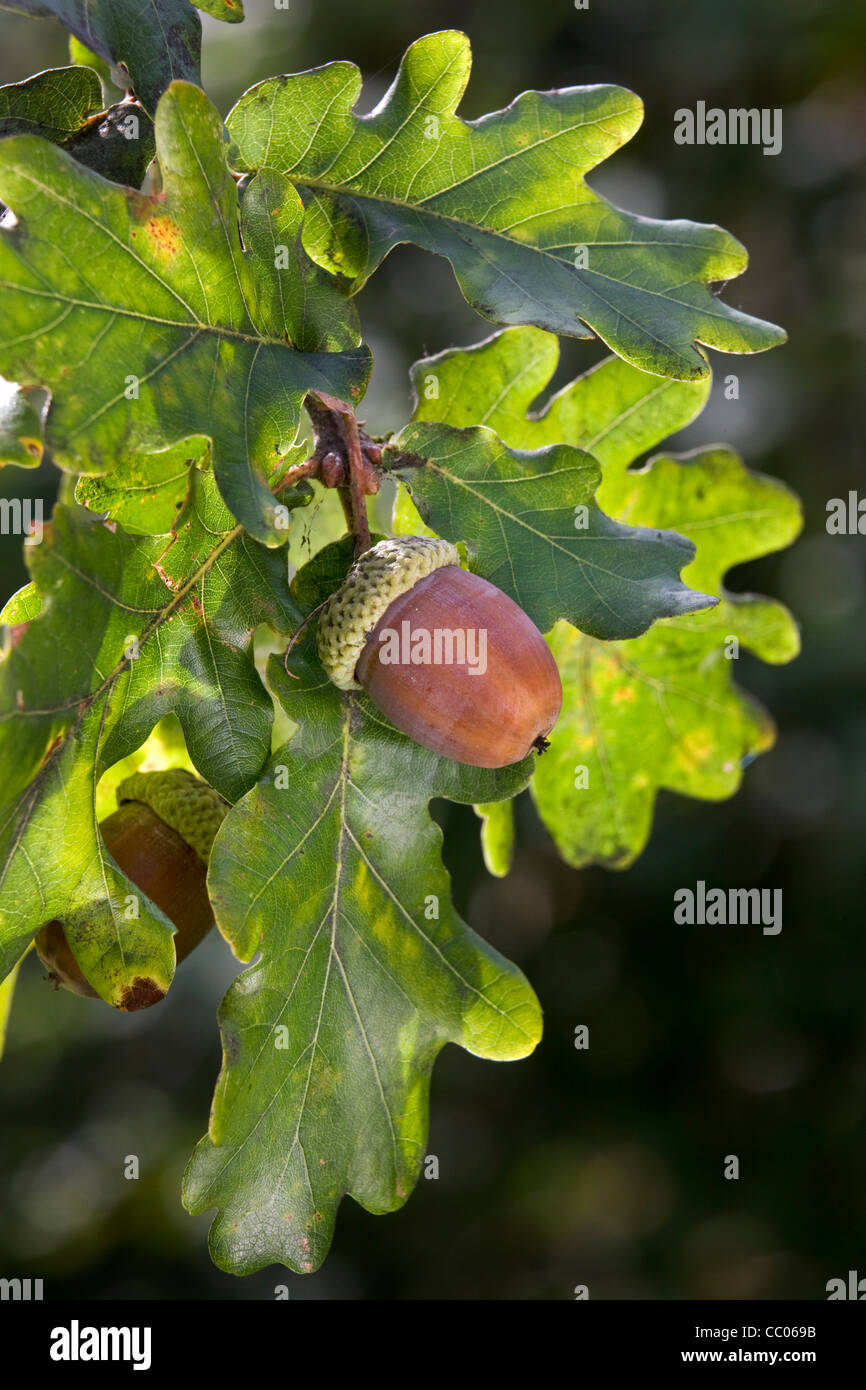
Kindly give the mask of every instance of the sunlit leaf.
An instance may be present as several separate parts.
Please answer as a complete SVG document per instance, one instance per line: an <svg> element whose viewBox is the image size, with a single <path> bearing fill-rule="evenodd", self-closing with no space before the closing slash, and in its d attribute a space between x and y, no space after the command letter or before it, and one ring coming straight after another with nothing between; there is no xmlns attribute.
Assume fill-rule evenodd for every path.
<svg viewBox="0 0 866 1390"><path fill-rule="evenodd" d="M549 750L539 761L531 790L563 857L577 867L594 861L621 868L632 862L648 839L656 796L661 788L708 800L730 796L739 786L744 764L771 745L774 731L769 715L734 683L737 655L747 650L771 663L789 661L800 649L797 628L786 608L770 599L728 593L723 580L728 568L790 544L800 529L800 507L785 485L748 471L734 453L718 447L679 457L659 457L637 471L628 465L697 415L706 400L710 382L685 383L650 377L616 358L608 358L561 390L535 415L530 410L557 367L556 340L534 328L511 329L470 350L443 353L414 367L418 420L441 419L463 427L480 420L516 449L539 449L561 439L592 452L603 468L597 499L608 513L631 526L670 528L693 541L698 551L683 575L689 584L721 599L714 609L661 621L634 641L600 642L564 622L557 625L550 638L563 680L566 701ZM412 530L411 504L402 499L400 528Z"/></svg>
<svg viewBox="0 0 866 1390"><path fill-rule="evenodd" d="M447 1041L483 1057L508 1061L530 1053L542 1032L539 1006L522 973L471 932L451 906L448 876L441 862L441 833L429 816L428 802L437 795L464 802L506 798L526 784L532 762L493 772L462 766L430 753L395 731L365 698L342 695L327 680L317 661L295 649L288 674L276 657L270 667L271 686L300 731L274 758L254 789L229 812L214 846L208 882L220 929L243 961L262 955L232 986L220 1010L224 1057L207 1137L202 1140L187 1171L184 1199L192 1212L220 1208L211 1232L212 1257L224 1269L244 1274L278 1260L301 1272L317 1268L330 1245L337 1205L346 1192L372 1212L390 1212L403 1204L418 1176L426 1143L429 1079L435 1056ZM329 590L328 555L310 562Z"/></svg>
<svg viewBox="0 0 866 1390"><path fill-rule="evenodd" d="M613 522L594 502L602 471L593 457L567 444L553 444L533 452L509 450L487 426L458 430L446 424L410 424L385 453L385 463L404 481L424 521L449 540L465 542L471 568L510 595L545 633L562 617L598 637L610 639L641 634L655 619L704 607L713 601L680 583L680 570L692 560L693 548L683 537L663 530L643 530Z"/></svg>
<svg viewBox="0 0 866 1390"><path fill-rule="evenodd" d="M79 474L109 473L117 458L160 451L194 435L210 439L214 472L227 506L264 544L283 544L286 536L270 487L299 449L301 404L308 389L324 390L350 402L362 394L371 359L358 343L356 318L328 276L309 264L300 246L301 200L273 170L254 179L246 191L238 220L237 185L227 169L220 116L197 87L175 83L159 105L157 140L165 192L150 197L108 184L44 141L22 135L0 142L0 196L14 209L18 225L0 231L0 366L10 378L51 388L53 398L46 422L46 442L59 466ZM274 234L284 253L275 265Z"/></svg>
<svg viewBox="0 0 866 1390"><path fill-rule="evenodd" d="M0 87L0 137L21 134L38 135L64 148L78 161L113 181L139 188L155 150L153 122L137 102L117 103L106 110L99 78L89 67L73 66L44 71L22 82Z"/></svg>
<svg viewBox="0 0 866 1390"><path fill-rule="evenodd" d="M232 801L252 785L269 755L272 707L253 665L252 633L260 622L291 632L299 619L286 585L284 558L251 540L234 522L216 493L211 475L192 468L189 496L174 537L134 538L59 506L42 540L27 553L34 584L11 601L0 618L12 627L13 640L0 666L0 978L13 965L35 931L49 918L60 917L85 976L104 998L117 1004L137 978L152 980L164 991L172 975L173 953L167 921L156 909L143 909L140 920L127 921L123 909L131 885L107 856L96 830L95 789L104 771L142 745L157 721L173 710L179 719L192 761L203 777Z"/></svg>
<svg viewBox="0 0 866 1390"><path fill-rule="evenodd" d="M83 45L117 68L122 67L130 74L131 83L146 110L153 114L160 96L172 80L177 79L198 83L201 40L201 22L195 9L185 0L0 0L0 8L41 18L57 17Z"/></svg>
<svg viewBox="0 0 866 1390"><path fill-rule="evenodd" d="M249 170L267 166L280 168L298 188L308 209L303 242L314 260L360 287L394 246L407 240L449 259L467 300L486 318L505 324L530 324L576 337L599 336L621 356L647 371L683 379L705 376L709 368L698 344L736 352L762 351L784 340L783 330L726 305L709 287L743 273L748 257L739 242L717 226L634 216L615 207L588 187L584 176L636 134L642 119L641 99L626 89L605 85L522 93L505 109L468 122L454 114L470 76L470 41L460 32L444 31L421 38L408 49L392 87L371 114L355 115L363 78L355 66L344 62L260 83L245 94L227 118L239 166Z"/></svg>

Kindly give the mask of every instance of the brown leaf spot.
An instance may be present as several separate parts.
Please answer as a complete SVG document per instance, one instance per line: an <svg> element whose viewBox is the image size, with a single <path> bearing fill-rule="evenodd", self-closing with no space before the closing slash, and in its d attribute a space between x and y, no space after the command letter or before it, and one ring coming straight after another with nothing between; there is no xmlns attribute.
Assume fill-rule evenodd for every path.
<svg viewBox="0 0 866 1390"><path fill-rule="evenodd" d="M124 988L119 1002L117 1006L120 1010L128 1012L137 1011L151 1006L164 998L164 993L153 980L136 976L131 983Z"/></svg>
<svg viewBox="0 0 866 1390"><path fill-rule="evenodd" d="M171 260L179 253L181 246L181 237L179 228L172 218L167 215L153 216L144 226L150 245L157 257L162 260Z"/></svg>

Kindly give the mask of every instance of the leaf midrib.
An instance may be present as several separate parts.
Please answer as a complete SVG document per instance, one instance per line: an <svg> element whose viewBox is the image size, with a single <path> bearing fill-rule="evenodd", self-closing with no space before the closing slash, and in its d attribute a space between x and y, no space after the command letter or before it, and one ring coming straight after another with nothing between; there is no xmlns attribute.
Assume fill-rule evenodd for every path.
<svg viewBox="0 0 866 1390"><path fill-rule="evenodd" d="M210 334L251 344L258 347L267 346L279 347L305 357L333 354L301 353L283 338L246 333L225 325L205 323L195 319L178 321L165 317L147 314L127 307L78 299L59 291L44 291L0 279L0 289L68 305L73 308L98 311L142 322L183 330L195 335Z"/></svg>
<svg viewBox="0 0 866 1390"><path fill-rule="evenodd" d="M347 183L341 184L298 174L291 170L283 172L294 186L307 188L337 197L350 197L365 200L399 210L405 214L433 218L476 233L480 232L504 241L508 244L545 257L580 273L566 258L552 255L551 251L560 248L547 248L507 235L507 230L500 230L419 204L408 203L397 197L380 195ZM614 247L621 248L662 246L669 250L693 250L719 254L720 248L699 243L664 239L633 241L621 239L612 241L593 240L583 243L592 247ZM585 272L609 280L626 289L637 289L694 310L695 306L683 301L672 300L672 296L640 286L634 286L586 266ZM605 201L587 186L587 191L591 196L586 203L601 203Z"/></svg>

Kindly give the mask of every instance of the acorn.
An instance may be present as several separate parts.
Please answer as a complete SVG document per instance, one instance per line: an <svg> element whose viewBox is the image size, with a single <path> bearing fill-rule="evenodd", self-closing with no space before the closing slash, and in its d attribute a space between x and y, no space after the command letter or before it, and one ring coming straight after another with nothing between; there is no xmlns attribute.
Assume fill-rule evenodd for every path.
<svg viewBox="0 0 866 1390"><path fill-rule="evenodd" d="M214 838L229 805L211 786L182 768L163 771L133 774L120 783L117 790L118 809L100 823L99 830L106 849L124 874L165 914L177 929L173 938L178 964L194 949L213 926L213 914L206 886L207 863ZM52 919L34 937L37 952L55 985L87 997L99 997L84 975L68 943L61 919ZM165 996L154 989L132 992L124 1007L127 1012L149 1006Z"/></svg>
<svg viewBox="0 0 866 1390"><path fill-rule="evenodd" d="M539 629L511 598L483 578L460 568L457 547L439 538L405 537L383 540L361 555L318 617L318 653L329 677L340 690L362 689L396 727L422 746L461 763L487 768L503 767L524 759L531 751L543 752L562 706L562 687L556 663Z"/></svg>

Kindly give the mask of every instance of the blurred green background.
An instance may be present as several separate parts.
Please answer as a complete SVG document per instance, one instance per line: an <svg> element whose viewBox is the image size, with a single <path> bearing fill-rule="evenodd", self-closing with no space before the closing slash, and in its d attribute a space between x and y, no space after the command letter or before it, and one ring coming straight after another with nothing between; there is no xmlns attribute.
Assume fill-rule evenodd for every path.
<svg viewBox="0 0 866 1390"><path fill-rule="evenodd" d="M232 28L204 19L204 83L223 111L255 80L345 57L363 68L369 107L383 94L405 45L423 32L454 25L470 34L476 59L463 116L502 107L523 89L613 80L642 94L647 120L634 142L589 179L596 189L635 212L721 223L747 244L752 268L726 290L727 301L787 326L790 344L762 357L714 358L715 372L739 374L740 400L725 401L719 380L704 416L674 440L675 449L722 441L740 450L751 467L785 479L805 500L806 534L792 551L734 572L729 586L778 595L801 619L805 653L792 667L770 668L743 657L738 677L773 710L781 735L774 751L750 767L740 795L717 806L661 796L649 849L629 873L573 872L559 863L525 796L519 806L522 846L508 880L485 876L472 810L438 804L457 905L469 922L524 968L545 1007L546 1036L532 1060L497 1067L447 1047L434 1071L429 1151L440 1158L440 1180L424 1181L401 1213L378 1219L345 1201L332 1254L320 1274L301 1278L275 1266L243 1281L214 1270L205 1251L208 1219L187 1217L178 1198L185 1158L204 1127L220 1056L214 1010L237 965L215 933L183 967L165 1004L134 1017L50 989L32 955L23 969L0 1076L0 1274L44 1277L47 1297L268 1299L279 1282L300 1298L568 1299L584 1283L593 1298L824 1298L826 1280L866 1266L866 953L863 942L866 758L864 540L825 534L826 501L863 485L866 240L866 93L862 80L866 9L859 0L597 0L581 12L568 0L402 0L292 0L288 12L248 0L246 24ZM404 246L393 253L359 298L377 369L365 410L371 430L399 425L409 409L408 367L417 356L481 339L493 330L464 304L446 263ZM750 927L675 927L671 914L674 889L697 881L784 889L784 932L774 939ZM673 111L702 99L709 105L784 108L783 153L766 158L756 146L684 147L673 143ZM67 59L60 25L1 16L0 81L12 81ZM4 471L2 487L50 498L57 482L48 469ZM0 538L0 598L25 581L17 540ZM558 385L604 355L597 343L565 343ZM124 1155L140 1155L141 1180L123 1180ZM727 1153L740 1155L740 1181L722 1178ZM589 1052L572 1047L577 1024L590 1025Z"/></svg>

